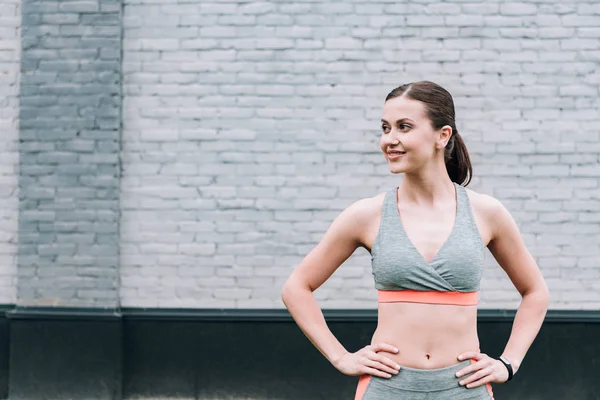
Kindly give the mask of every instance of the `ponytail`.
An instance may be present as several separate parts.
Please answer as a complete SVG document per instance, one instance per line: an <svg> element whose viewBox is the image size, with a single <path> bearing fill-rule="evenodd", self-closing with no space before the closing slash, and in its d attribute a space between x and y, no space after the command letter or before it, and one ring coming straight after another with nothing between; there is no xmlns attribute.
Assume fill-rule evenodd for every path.
<svg viewBox="0 0 600 400"><path fill-rule="evenodd" d="M462 138L456 130L455 130L447 147L446 146L445 160L446 168L451 180L463 186L467 186L471 180L473 172L471 161L465 144Z"/></svg>

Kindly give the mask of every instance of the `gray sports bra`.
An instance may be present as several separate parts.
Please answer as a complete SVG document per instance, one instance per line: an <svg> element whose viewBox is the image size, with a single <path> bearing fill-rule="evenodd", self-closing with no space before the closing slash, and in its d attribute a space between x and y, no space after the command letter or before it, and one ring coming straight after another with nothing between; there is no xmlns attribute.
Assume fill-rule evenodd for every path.
<svg viewBox="0 0 600 400"><path fill-rule="evenodd" d="M372 269L376 290L403 290L453 292L478 292L483 266L485 248L475 222L466 189L455 182L457 200L457 214L452 232L441 248L431 261L427 262L410 241L402 225L396 202L397 187L391 189L386 192L383 202L381 220L377 236L371 250Z"/></svg>

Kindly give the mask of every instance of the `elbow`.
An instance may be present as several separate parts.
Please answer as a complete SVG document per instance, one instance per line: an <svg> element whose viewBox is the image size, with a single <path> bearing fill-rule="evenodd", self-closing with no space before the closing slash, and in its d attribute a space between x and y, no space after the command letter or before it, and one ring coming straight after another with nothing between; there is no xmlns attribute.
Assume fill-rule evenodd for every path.
<svg viewBox="0 0 600 400"><path fill-rule="evenodd" d="M287 302L289 298L290 294L290 288L288 282L287 280L282 287L280 295L281 299L286 306L287 306Z"/></svg>
<svg viewBox="0 0 600 400"><path fill-rule="evenodd" d="M550 304L551 298L550 291L545 283L538 287L533 290L526 292L523 296L524 300L526 298L533 303L538 307L544 311L544 312L548 310Z"/></svg>
<svg viewBox="0 0 600 400"><path fill-rule="evenodd" d="M281 289L280 296L285 306L289 308L289 305L294 297L300 292L305 289L303 285L298 282L290 277L284 284Z"/></svg>
<svg viewBox="0 0 600 400"><path fill-rule="evenodd" d="M281 299L286 307L288 306L291 298L296 289L295 290L295 286L293 283L289 278L284 284L281 289L281 294L280 292Z"/></svg>
<svg viewBox="0 0 600 400"><path fill-rule="evenodd" d="M550 293L548 288L544 285L541 296L542 296L542 301L545 308L547 310L549 307L551 299Z"/></svg>
<svg viewBox="0 0 600 400"><path fill-rule="evenodd" d="M550 292L546 283L543 281L538 290L538 295L540 299L539 301L540 301L546 311L549 307L550 301L551 301L551 297Z"/></svg>

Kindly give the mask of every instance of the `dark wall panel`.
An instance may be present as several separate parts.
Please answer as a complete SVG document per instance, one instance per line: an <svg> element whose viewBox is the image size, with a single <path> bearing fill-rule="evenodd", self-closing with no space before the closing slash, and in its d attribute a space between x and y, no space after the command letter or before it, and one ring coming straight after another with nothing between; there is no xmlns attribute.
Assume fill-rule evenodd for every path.
<svg viewBox="0 0 600 400"><path fill-rule="evenodd" d="M304 400L311 399L352 399L358 378L345 376L332 367L291 320L286 321L273 316L259 321L245 320L191 320L184 318L130 320L125 323L125 350L126 370L124 388L126 398L139 395L163 397L191 393L194 379L197 398L250 398ZM505 385L493 385L497 399L525 400L548 399L576 399L589 400L600 399L600 324L592 322L547 322L543 328L514 380ZM365 318L363 313L353 322L349 313L346 318L333 317L328 323L332 331L349 350L354 351L367 344L376 326L375 318ZM482 350L492 356L500 355L508 339L512 324L510 315L500 318L481 318L478 326ZM184 393L175 389L185 388Z"/></svg>
<svg viewBox="0 0 600 400"><path fill-rule="evenodd" d="M137 398L232 399L253 398L269 400L353 399L358 377L345 376L332 367L303 334L286 312L279 310L250 311L246 310L124 310L122 314L91 310L86 313L69 310L17 310L8 313L9 319L0 320L0 389L12 399L33 400L56 399L132 399ZM497 399L524 400L600 400L600 315L564 313L549 316L515 379L510 384L493 386ZM328 325L348 350L355 351L369 342L376 325L376 314L372 311L325 311ZM511 330L513 316L497 312L481 314L478 327L482 351L496 357L502 352Z"/></svg>
<svg viewBox="0 0 600 400"><path fill-rule="evenodd" d="M36 400L65 399L119 399L121 392L122 334L121 321L117 319L90 320L83 317L63 319L56 316L43 318L28 319L16 317L10 320L10 368L9 391L10 399Z"/></svg>
<svg viewBox="0 0 600 400"><path fill-rule="evenodd" d="M10 338L8 321L5 314L8 310L0 305L0 399L4 399L8 398L9 369L9 342Z"/></svg>
<svg viewBox="0 0 600 400"><path fill-rule="evenodd" d="M198 356L207 357L207 355L199 354L197 349L202 339L198 324L190 322L154 321L138 321L134 322L124 321L124 371L123 394L124 398L130 398L136 396L150 396L191 398L195 397L196 387L195 377L197 373L199 361Z"/></svg>

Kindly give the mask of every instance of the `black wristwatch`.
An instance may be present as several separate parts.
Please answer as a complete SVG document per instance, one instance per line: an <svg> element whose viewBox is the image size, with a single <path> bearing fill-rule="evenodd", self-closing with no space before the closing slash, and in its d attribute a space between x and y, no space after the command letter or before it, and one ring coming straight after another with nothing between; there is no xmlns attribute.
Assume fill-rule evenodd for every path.
<svg viewBox="0 0 600 400"><path fill-rule="evenodd" d="M506 358L502 356L500 356L499 359L505 366L507 368L508 372L508 378L506 382L510 381L512 379L513 375L513 370L511 362Z"/></svg>

